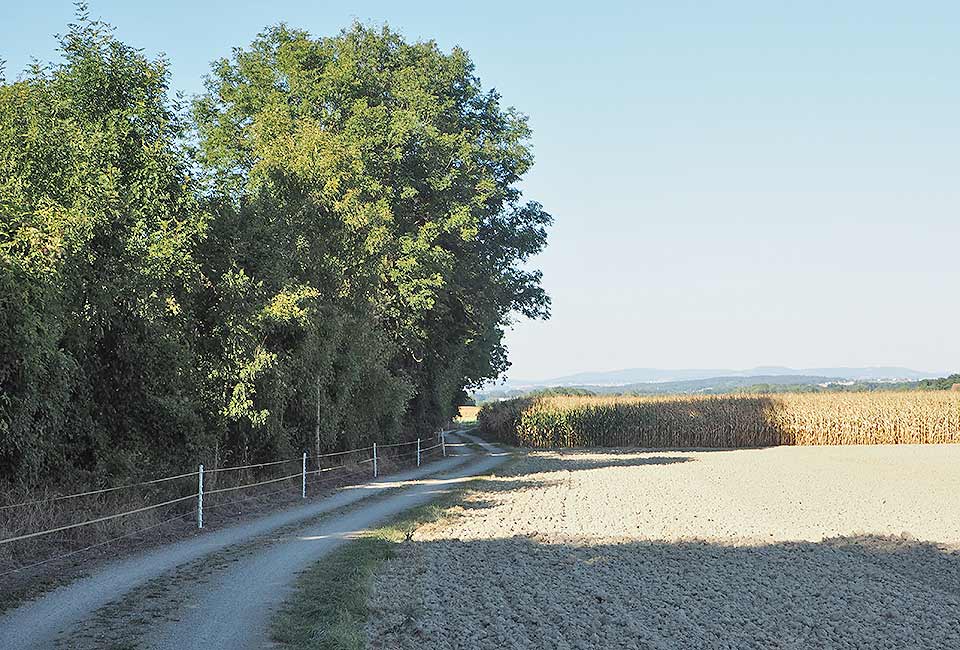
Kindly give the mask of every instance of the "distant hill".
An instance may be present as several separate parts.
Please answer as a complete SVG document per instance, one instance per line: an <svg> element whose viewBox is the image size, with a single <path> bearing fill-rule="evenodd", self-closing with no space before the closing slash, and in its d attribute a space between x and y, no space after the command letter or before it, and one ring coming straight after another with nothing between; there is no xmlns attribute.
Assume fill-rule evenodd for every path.
<svg viewBox="0 0 960 650"><path fill-rule="evenodd" d="M481 401L493 400L532 395L592 395L628 394L645 395L710 393L735 392L741 390L758 390L762 387L771 387L775 390L791 388L816 390L824 385L844 381L834 377L801 375L757 375L742 377L716 377L704 379L658 382L646 382L618 385L598 385L586 384L578 386L559 386L528 388L513 387L493 388L477 392L474 397Z"/></svg>
<svg viewBox="0 0 960 650"><path fill-rule="evenodd" d="M582 384L575 386L556 385L545 387L500 386L478 391L473 395L479 402L492 401L523 396L548 395L647 395L692 394L758 393L844 391L923 390L960 390L960 373L940 378L916 380L908 379L853 379L820 375L775 375L725 376L676 381L642 382L630 384Z"/></svg>
<svg viewBox="0 0 960 650"><path fill-rule="evenodd" d="M504 386L512 388L524 388L558 386L576 386L580 387L603 386L624 386L645 383L677 382L721 378L796 377L800 376L838 380L871 381L914 381L942 376L948 373L919 371L900 367L845 367L796 369L777 366L763 366L744 370L720 369L672 369L638 368L596 372L585 372L543 380L509 380Z"/></svg>
<svg viewBox="0 0 960 650"><path fill-rule="evenodd" d="M750 376L732 376L670 382L649 382L619 386L591 386L586 389L602 394L614 392L619 393L652 394L722 393L763 386L782 387L812 387L847 381L838 377L807 375L752 375Z"/></svg>
<svg viewBox="0 0 960 650"><path fill-rule="evenodd" d="M538 381L513 380L478 391L473 395L480 401L502 399L546 391L554 394L581 391L597 394L635 394L639 395L744 392L765 392L835 390L873 390L919 388L924 389L945 389L960 381L958 374L943 380L945 372L927 372L898 367L844 367L797 369L776 366L764 366L745 370L705 369L673 369L637 368L603 372L586 372Z"/></svg>

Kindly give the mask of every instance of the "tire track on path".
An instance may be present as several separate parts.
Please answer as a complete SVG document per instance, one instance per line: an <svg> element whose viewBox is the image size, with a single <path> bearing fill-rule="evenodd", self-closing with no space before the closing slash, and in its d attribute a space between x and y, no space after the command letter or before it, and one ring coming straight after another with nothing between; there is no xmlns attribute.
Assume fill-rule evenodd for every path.
<svg viewBox="0 0 960 650"><path fill-rule="evenodd" d="M200 559L271 534L286 527L315 519L321 515L360 503L369 497L379 496L404 484L454 469L470 461L469 457L453 456L423 467L359 485L344 487L332 495L309 504L269 515L248 523L240 524L181 541L98 568L93 574L56 589L6 612L0 618L0 647L13 649L50 648L61 634L74 629L104 607L121 603L127 594L157 578L173 572ZM195 646L182 644L181 649Z"/></svg>

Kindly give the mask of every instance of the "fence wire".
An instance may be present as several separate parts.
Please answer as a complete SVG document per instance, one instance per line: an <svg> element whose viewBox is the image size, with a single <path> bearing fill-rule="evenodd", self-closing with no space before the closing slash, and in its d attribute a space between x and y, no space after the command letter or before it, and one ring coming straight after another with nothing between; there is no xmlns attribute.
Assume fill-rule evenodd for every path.
<svg viewBox="0 0 960 650"><path fill-rule="evenodd" d="M131 515L161 508L201 497L198 489L188 495L141 507L88 520L15 536L0 540L0 545L3 545L114 520ZM0 506L0 510L51 503L70 499L104 494L121 490L152 485L199 476L200 470L172 476L118 486ZM310 470L302 470L294 474L253 483L202 491L203 497L246 489L314 475L319 477L327 472L348 469L351 465L342 464ZM190 511L150 526L55 557L0 573L0 577L62 559L150 530L194 513ZM307 456L306 461L315 463L322 459L382 449L397 448L410 445L417 445L417 440L334 452L312 457ZM304 457L246 465L203 470L203 474L213 474L224 472L269 467L294 462L304 462ZM318 484L347 480L360 476L369 476L369 470L354 470L313 481L306 487L314 487ZM286 486L280 490L250 496L230 502L204 504L205 509L218 508L272 495L292 489ZM415 457L419 452L415 450L379 458L386 462ZM419 450L421 459L429 451L442 446L442 442ZM375 461L372 457L357 461L356 467Z"/></svg>
<svg viewBox="0 0 960 650"><path fill-rule="evenodd" d="M27 565L19 567L0 573L0 578L8 575L33 568L53 562L65 559L120 540L134 536L165 525L194 514L193 512L187 512L150 525L131 532L78 549L64 554Z"/></svg>
<svg viewBox="0 0 960 650"><path fill-rule="evenodd" d="M107 493L125 489L157 484L170 481L197 476L200 472L197 471L142 482L72 494L59 496L0 506L0 510L49 503L63 500Z"/></svg>
<svg viewBox="0 0 960 650"><path fill-rule="evenodd" d="M103 522L134 514L151 510L187 500L196 498L197 494L192 494L187 496L123 512L105 516L81 522L57 527L50 529L17 536L0 540L0 545L54 533Z"/></svg>

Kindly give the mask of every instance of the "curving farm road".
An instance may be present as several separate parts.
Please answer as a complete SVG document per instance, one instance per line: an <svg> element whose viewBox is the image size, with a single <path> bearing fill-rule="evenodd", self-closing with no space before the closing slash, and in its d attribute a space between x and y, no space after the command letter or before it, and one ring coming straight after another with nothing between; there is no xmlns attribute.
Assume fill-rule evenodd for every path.
<svg viewBox="0 0 960 650"><path fill-rule="evenodd" d="M505 459L501 450L462 433L454 434L484 447L483 454L464 452L420 468L338 491L333 495L309 504L181 542L105 566L92 575L58 589L0 616L0 647L22 649L59 647L70 648L135 647L179 650L203 647L257 648L270 646L268 627L272 607L284 600L298 573L355 534L379 524L409 508L423 504L467 478L487 472Z"/></svg>

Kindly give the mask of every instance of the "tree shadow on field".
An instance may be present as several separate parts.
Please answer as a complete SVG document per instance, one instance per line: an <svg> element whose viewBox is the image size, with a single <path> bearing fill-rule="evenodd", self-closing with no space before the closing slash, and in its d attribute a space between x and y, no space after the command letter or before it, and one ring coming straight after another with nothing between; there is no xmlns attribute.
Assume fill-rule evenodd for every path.
<svg viewBox="0 0 960 650"><path fill-rule="evenodd" d="M481 484L460 495L455 499L454 504L465 510L480 510L496 506L498 502L496 495L501 493L529 491L560 484L561 480L544 480L529 478L518 478L514 479L494 477L483 479Z"/></svg>
<svg viewBox="0 0 960 650"><path fill-rule="evenodd" d="M647 467L685 463L696 460L685 456L639 456L635 453L618 454L607 450L586 451L580 450L557 450L546 452L532 452L534 464L526 464L526 458L522 457L491 477L480 479L478 484L456 500L455 505L465 510L479 510L496 506L502 500L496 494L530 491L563 484L568 480L562 473L617 467ZM554 478L549 476L554 473L559 474ZM598 458L589 458L595 454Z"/></svg>
<svg viewBox="0 0 960 650"><path fill-rule="evenodd" d="M541 471L571 471L623 467L639 467L661 465L670 465L696 461L690 456L652 456L640 455L645 452L599 449L579 450L551 450L547 452L538 451L533 453L539 467L545 468Z"/></svg>
<svg viewBox="0 0 960 650"><path fill-rule="evenodd" d="M665 465L671 465L692 462L697 459L686 456L642 456L634 452L619 453L608 450L552 450L550 451L531 451L529 456L522 456L498 472L491 478L483 479L481 486L471 491L475 504L484 501L478 497L480 493L494 493L533 490L562 484L566 479L560 476L549 478L550 473L571 472L609 468L636 467L640 468ZM528 457L533 463L527 463Z"/></svg>
<svg viewBox="0 0 960 650"><path fill-rule="evenodd" d="M508 520L517 515L503 499L508 491L524 491L570 480L550 473L636 465L638 478L662 465L694 460L684 456L650 456L606 450L531 451L531 463L518 458L499 475L476 483L458 503L466 517L475 517L478 509L507 507L491 519L475 518L459 534L455 520L435 540L428 534L404 543L373 584L367 637L371 648L617 648L675 650L690 648L767 650L771 649L912 648L923 649L960 648L960 547L898 537L865 534L810 542L615 539L589 536L603 531L582 530L582 537L536 532L514 535ZM429 603L416 603L427 594Z"/></svg>
<svg viewBox="0 0 960 650"><path fill-rule="evenodd" d="M765 649L774 648L960 648L960 552L955 548L902 538L865 535L812 542L734 545L703 541L632 541L617 544L586 539L543 542L520 536L468 541L449 539L410 542L401 549L398 562L410 557L424 558L423 584L393 584L388 574L374 584L371 644L378 648L463 648L532 647ZM390 609L389 598L377 591L387 583L392 588L411 589L410 598L428 583L431 602L439 605L421 609L414 622L402 620L411 611ZM430 644L412 630L431 629Z"/></svg>

